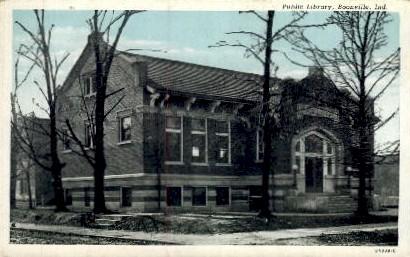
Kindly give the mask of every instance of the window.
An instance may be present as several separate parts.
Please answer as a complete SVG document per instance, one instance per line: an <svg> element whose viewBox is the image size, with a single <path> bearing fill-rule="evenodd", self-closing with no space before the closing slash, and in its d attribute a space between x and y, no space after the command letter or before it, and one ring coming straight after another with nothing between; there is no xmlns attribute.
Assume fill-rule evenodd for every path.
<svg viewBox="0 0 410 257"><path fill-rule="evenodd" d="M322 153L323 151L323 139L318 136L314 134L310 135L305 138L305 152L314 153Z"/></svg>
<svg viewBox="0 0 410 257"><path fill-rule="evenodd" d="M193 187L192 190L192 205L195 206L206 206L207 198L206 187Z"/></svg>
<svg viewBox="0 0 410 257"><path fill-rule="evenodd" d="M216 140L217 152L216 163L223 164L229 164L230 162L230 123L227 121L216 121Z"/></svg>
<svg viewBox="0 0 410 257"><path fill-rule="evenodd" d="M256 143L257 143L256 147L256 151L257 157L256 155L256 160L259 161L263 160L264 152L264 145L263 130L262 128L258 128L257 130L257 134Z"/></svg>
<svg viewBox="0 0 410 257"><path fill-rule="evenodd" d="M87 75L89 76L85 76L83 80L84 90L84 95L87 96L94 94L96 91L96 85L95 76L93 75Z"/></svg>
<svg viewBox="0 0 410 257"><path fill-rule="evenodd" d="M230 191L229 187L216 187L216 205L219 206L229 205L230 203Z"/></svg>
<svg viewBox="0 0 410 257"><path fill-rule="evenodd" d="M166 198L167 206L182 206L182 188L180 187L167 187L166 190Z"/></svg>
<svg viewBox="0 0 410 257"><path fill-rule="evenodd" d="M85 141L84 143L86 148L93 148L94 145L93 138L95 132L95 128L93 131L92 129L92 125L88 124L85 124Z"/></svg>
<svg viewBox="0 0 410 257"><path fill-rule="evenodd" d="M131 117L129 116L125 117L120 118L120 125L119 123L120 129L119 140L120 142L124 142L131 141Z"/></svg>
<svg viewBox="0 0 410 257"><path fill-rule="evenodd" d="M125 187L121 188L121 206L124 207L131 207L132 205L132 189L128 187Z"/></svg>
<svg viewBox="0 0 410 257"><path fill-rule="evenodd" d="M182 154L183 154L182 137L182 129L183 131L182 122L182 117L172 117L168 116L170 117L166 117L166 121L165 150L165 161L168 163L181 163L183 159Z"/></svg>
<svg viewBox="0 0 410 257"><path fill-rule="evenodd" d="M65 204L68 206L72 205L72 193L70 189L66 189L65 192Z"/></svg>
<svg viewBox="0 0 410 257"><path fill-rule="evenodd" d="M87 207L91 206L90 205L90 188L84 188L84 205Z"/></svg>
<svg viewBox="0 0 410 257"><path fill-rule="evenodd" d="M67 129L63 129L62 136L63 150L68 151L66 150L71 150L71 141L69 137L68 131Z"/></svg>
<svg viewBox="0 0 410 257"><path fill-rule="evenodd" d="M192 145L192 163L206 163L207 161L207 124L206 119L197 119L193 118L191 121L191 125Z"/></svg>

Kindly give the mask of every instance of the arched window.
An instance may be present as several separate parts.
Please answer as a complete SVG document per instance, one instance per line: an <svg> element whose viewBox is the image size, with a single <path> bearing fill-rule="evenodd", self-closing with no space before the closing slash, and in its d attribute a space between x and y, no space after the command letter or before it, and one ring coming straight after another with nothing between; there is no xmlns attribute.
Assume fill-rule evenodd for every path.
<svg viewBox="0 0 410 257"><path fill-rule="evenodd" d="M305 159L310 157L315 157L320 159L323 163L323 175L335 175L335 147L334 143L321 133L316 131L312 131L299 137L294 143L292 151L294 152L293 165L297 172L303 174L305 173Z"/></svg>

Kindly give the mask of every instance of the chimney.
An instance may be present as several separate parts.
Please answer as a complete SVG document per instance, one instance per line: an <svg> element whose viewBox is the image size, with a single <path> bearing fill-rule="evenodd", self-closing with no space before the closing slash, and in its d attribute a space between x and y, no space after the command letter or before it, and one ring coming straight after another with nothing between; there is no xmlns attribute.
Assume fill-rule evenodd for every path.
<svg viewBox="0 0 410 257"><path fill-rule="evenodd" d="M88 43L91 44L93 43L94 38L96 38L101 42L105 41L103 39L103 37L104 33L102 32L93 32L89 34L88 37ZM97 37L93 36L96 35L97 35Z"/></svg>
<svg viewBox="0 0 410 257"><path fill-rule="evenodd" d="M311 66L310 68L309 66L308 72L308 76L323 76L323 68L321 67L315 66Z"/></svg>

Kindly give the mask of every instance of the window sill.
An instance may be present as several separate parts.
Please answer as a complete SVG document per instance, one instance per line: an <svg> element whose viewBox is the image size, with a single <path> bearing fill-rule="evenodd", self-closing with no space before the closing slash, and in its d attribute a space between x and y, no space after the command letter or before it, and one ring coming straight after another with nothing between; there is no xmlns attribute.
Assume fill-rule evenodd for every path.
<svg viewBox="0 0 410 257"><path fill-rule="evenodd" d="M232 164L230 163L216 163L215 166L228 167L232 166Z"/></svg>
<svg viewBox="0 0 410 257"><path fill-rule="evenodd" d="M165 161L165 165L184 165L185 163L184 162L174 161Z"/></svg>
<svg viewBox="0 0 410 257"><path fill-rule="evenodd" d="M192 162L191 165L194 166L209 166L209 163L202 163Z"/></svg>
<svg viewBox="0 0 410 257"><path fill-rule="evenodd" d="M122 141L117 143L117 145L122 145L131 144L132 142L132 140L128 140L126 141Z"/></svg>
<svg viewBox="0 0 410 257"><path fill-rule="evenodd" d="M89 151L90 150L94 150L94 147L84 147L84 150Z"/></svg>
<svg viewBox="0 0 410 257"><path fill-rule="evenodd" d="M63 150L62 153L65 154L70 153L73 151L70 149L65 149L67 150Z"/></svg>
<svg viewBox="0 0 410 257"><path fill-rule="evenodd" d="M256 160L253 162L258 163L263 163L263 160Z"/></svg>

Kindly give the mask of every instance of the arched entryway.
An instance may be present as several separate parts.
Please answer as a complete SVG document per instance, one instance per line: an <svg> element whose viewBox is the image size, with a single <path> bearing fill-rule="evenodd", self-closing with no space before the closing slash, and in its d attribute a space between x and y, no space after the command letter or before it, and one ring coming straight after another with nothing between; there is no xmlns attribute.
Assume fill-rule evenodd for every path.
<svg viewBox="0 0 410 257"><path fill-rule="evenodd" d="M340 149L339 141L331 133L318 129L312 129L300 134L293 139L292 146L292 166L295 171L303 181L298 182L298 192L314 193L333 192L335 189L333 185L327 184L327 178L336 176L336 167L337 153Z"/></svg>

